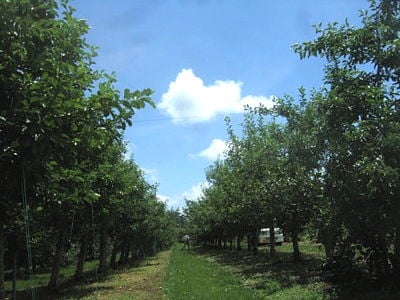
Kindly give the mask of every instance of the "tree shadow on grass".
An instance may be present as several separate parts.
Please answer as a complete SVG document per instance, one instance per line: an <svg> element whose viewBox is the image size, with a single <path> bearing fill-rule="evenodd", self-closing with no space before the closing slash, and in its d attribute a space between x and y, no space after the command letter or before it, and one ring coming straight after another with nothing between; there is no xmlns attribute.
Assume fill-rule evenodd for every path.
<svg viewBox="0 0 400 300"><path fill-rule="evenodd" d="M35 288L35 292L36 299L47 299L51 300L56 299L79 299L84 297L101 291L113 289L112 288L103 286L93 286L77 285L77 284L67 289L61 291L57 293L50 293L47 288L47 286L41 286ZM18 291L16 298L19 299L33 299L31 290L27 290L23 291Z"/></svg>
<svg viewBox="0 0 400 300"><path fill-rule="evenodd" d="M276 257L272 258L264 251L254 255L250 252L246 250L239 251L217 250L202 248L196 248L194 251L206 258L219 264L227 266L234 267L235 272L241 277L246 280L252 280L256 279L255 287L262 287L264 281L273 281L278 282L281 287L290 287L295 285L312 283L321 279L321 266L324 260L320 257L304 254L303 259L299 262L294 262L291 253L277 253Z"/></svg>
<svg viewBox="0 0 400 300"><path fill-rule="evenodd" d="M338 278L333 279L330 273L322 269L322 266L325 261L323 257L317 255L304 253L302 255L302 260L298 262L294 262L291 253L283 252L278 252L276 257L272 258L264 251L254 255L249 251L245 250L239 251L220 250L205 248L193 248L192 251L202 256L206 259L222 266L226 266L242 279L251 288L263 290L266 294L271 295L280 290L297 286L304 286L314 284L322 286L322 292L327 299L400 299L400 286L392 280L384 281L379 281L365 273L358 273L358 276Z"/></svg>
<svg viewBox="0 0 400 300"><path fill-rule="evenodd" d="M111 279L116 274L125 272L128 269L140 267L145 267L157 265L157 263L152 262L157 258L151 256L142 259L132 260L128 264L120 266L114 270L110 270L105 274L100 274L94 269L85 271L81 280L76 281L71 277L64 277L61 274L61 282L57 292L49 292L47 285L36 286L34 292L36 299L79 299L97 292L114 289L113 287L105 286L103 283ZM16 299L32 299L32 289L25 289L27 290L17 291ZM7 294L11 294L8 290Z"/></svg>

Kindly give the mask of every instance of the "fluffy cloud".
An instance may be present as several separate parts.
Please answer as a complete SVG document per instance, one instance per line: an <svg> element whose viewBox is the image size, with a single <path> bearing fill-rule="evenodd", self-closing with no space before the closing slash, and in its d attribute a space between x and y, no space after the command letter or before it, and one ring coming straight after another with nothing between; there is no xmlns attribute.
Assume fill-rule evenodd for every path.
<svg viewBox="0 0 400 300"><path fill-rule="evenodd" d="M207 182L199 182L199 183L193 186L188 190L180 194L172 196L163 195L159 194L157 196L158 200L162 201L163 202L169 207L175 209L182 209L185 205L185 199L194 201L200 199L203 195L203 191L204 189L209 187L211 185Z"/></svg>
<svg viewBox="0 0 400 300"><path fill-rule="evenodd" d="M183 192L183 195L182 193L183 198L190 200L196 200L203 196L203 191L204 189L209 187L209 183L207 182L201 182L194 186L188 191Z"/></svg>
<svg viewBox="0 0 400 300"><path fill-rule="evenodd" d="M190 155L193 157L202 157L207 159L211 161L214 161L220 158L224 158L224 151L227 150L227 146L226 142L220 139L213 139L209 147L194 155Z"/></svg>
<svg viewBox="0 0 400 300"><path fill-rule="evenodd" d="M196 76L191 69L184 69L177 74L176 80L170 83L168 91L162 95L158 108L163 110L172 117L174 123L195 123L208 121L219 114L239 113L244 111L244 104L253 107L257 106L261 103L267 107L272 107L273 103L273 97L256 96L250 95L242 97L241 92L242 82L228 81L217 80L213 85L205 85L202 79Z"/></svg>
<svg viewBox="0 0 400 300"><path fill-rule="evenodd" d="M168 205L171 206L173 206L173 199L170 197L165 195L157 194L157 199L162 202L163 202Z"/></svg>

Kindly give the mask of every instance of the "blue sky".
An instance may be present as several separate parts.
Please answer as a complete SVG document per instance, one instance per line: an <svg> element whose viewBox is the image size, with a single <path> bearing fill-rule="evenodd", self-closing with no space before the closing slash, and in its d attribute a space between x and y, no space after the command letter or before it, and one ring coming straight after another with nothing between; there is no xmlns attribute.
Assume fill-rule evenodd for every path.
<svg viewBox="0 0 400 300"><path fill-rule="evenodd" d="M194 199L199 196L205 181L205 170L223 151L227 137L224 116L229 115L239 133L244 104L254 105L261 102L269 106L273 96L297 95L297 90L301 85L308 89L321 87L323 72L323 61L314 58L301 61L291 48L294 43L312 40L315 36L312 24L349 20L351 24L359 24L358 10L368 8L368 0L246 0L71 0L70 4L77 9L75 16L85 19L92 28L87 37L89 43L99 47L96 67L110 72L115 71L118 80L116 87L121 90L125 88L136 89L150 88L155 91L153 98L157 105L157 109L149 108L139 110L133 119L133 126L127 130L125 138L136 163L145 171L148 181L159 184L158 190L159 198L173 208L185 206L184 198Z"/></svg>

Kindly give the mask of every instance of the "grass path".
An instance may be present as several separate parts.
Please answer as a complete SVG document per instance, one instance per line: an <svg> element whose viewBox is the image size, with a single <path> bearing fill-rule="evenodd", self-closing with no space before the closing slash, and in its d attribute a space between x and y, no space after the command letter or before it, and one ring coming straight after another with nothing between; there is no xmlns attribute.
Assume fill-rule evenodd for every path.
<svg viewBox="0 0 400 300"><path fill-rule="evenodd" d="M99 299L178 300L182 299L233 300L259 299L272 300L292 300L296 299L313 300L338 299L400 299L400 288L396 285L376 285L376 282L362 280L347 282L341 285L324 281L320 268L322 261L322 253L319 246L311 243L302 243L303 258L301 262L293 263L290 245L284 245L278 248L277 256L273 259L265 255L265 248L256 256L245 250L239 252L224 250L219 251L201 248L194 248L189 251L180 249L181 245L175 245L171 250L163 251L153 257L149 257L133 265L110 273L103 277L96 276L92 269L96 266L95 262L89 263L84 283L74 283L70 277L70 268L63 269L64 281L60 293L56 295L47 294L46 284L42 282L49 274L41 274L37 276L35 283L37 294L37 299ZM26 281L20 283L17 299L30 299L30 290L24 289Z"/></svg>
<svg viewBox="0 0 400 300"><path fill-rule="evenodd" d="M232 273L218 265L208 261L202 257L190 251L181 251L178 245L173 248L170 259L170 263L168 267L166 280L164 290L167 299L175 300L184 299L216 299L220 300L227 299L231 300L238 299L264 299L259 296L257 291L246 288L242 283L239 278L235 277Z"/></svg>
<svg viewBox="0 0 400 300"><path fill-rule="evenodd" d="M153 300L160 300L164 298L162 287L165 276L166 269L168 265L171 250L160 252L157 256L147 258L138 266L127 269L123 269L107 277L107 280L78 286L68 289L67 293L58 299L130 299Z"/></svg>

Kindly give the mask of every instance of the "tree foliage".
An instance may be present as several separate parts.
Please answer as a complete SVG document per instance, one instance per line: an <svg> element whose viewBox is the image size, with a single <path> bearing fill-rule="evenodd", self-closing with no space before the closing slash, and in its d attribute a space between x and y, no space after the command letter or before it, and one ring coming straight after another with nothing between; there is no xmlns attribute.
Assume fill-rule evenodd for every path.
<svg viewBox="0 0 400 300"><path fill-rule="evenodd" d="M29 265L28 269L53 265L49 288L56 289L59 283L59 269L71 247L81 247L80 271L87 255L97 256L97 241L100 241L100 271L106 271L105 259L108 252L110 239L118 245L117 252L125 251L124 256L140 250L142 255L169 245L174 236L174 229L165 223L174 222L164 205L156 199L156 188L145 182L142 172L134 162L124 158L125 149L123 138L125 128L131 125L135 111L147 105L154 106L151 89L132 91L126 88L122 94L114 86L116 80L115 75L94 69L95 48L87 43L84 37L90 29L86 21L74 17L74 9L65 1L37 1L12 0L0 2L0 168L3 172L0 181L0 299L5 298L4 283L5 267L10 267L11 256L16 255L21 261L17 265ZM19 241L26 240L27 244L7 242L12 235ZM140 241L134 234L146 232ZM133 242L131 247L122 248L121 244ZM82 275L78 269L77 279Z"/></svg>
<svg viewBox="0 0 400 300"><path fill-rule="evenodd" d="M189 205L189 216L207 216L224 212L228 220L235 215L238 227L227 221L220 232L234 230L234 235L240 236L240 229L250 225L256 230L263 226L281 225L292 238L295 260L300 258L299 248L296 244L297 236L306 227L314 232L316 237L325 247L328 267L341 272L350 271L360 264L368 265L370 273L378 277L398 275L400 266L399 179L399 143L400 41L400 3L395 0L370 1L370 11L360 11L361 26L355 27L346 22L342 25L335 23L315 26L316 40L294 45L294 50L303 59L314 55L326 59L324 86L318 91L311 91L309 98L301 87L299 99L286 96L275 100L275 105L273 109L259 108L248 112L242 125L243 131L240 137L233 133L232 127L228 122L229 146L226 160L211 167L212 178L210 186L201 202ZM207 229L212 233L214 224L210 223ZM196 210L207 211L207 215Z"/></svg>

